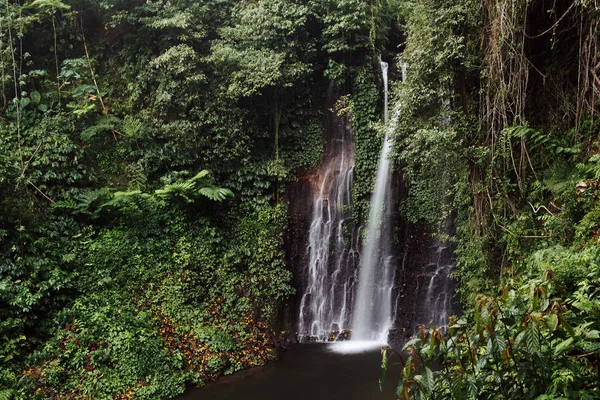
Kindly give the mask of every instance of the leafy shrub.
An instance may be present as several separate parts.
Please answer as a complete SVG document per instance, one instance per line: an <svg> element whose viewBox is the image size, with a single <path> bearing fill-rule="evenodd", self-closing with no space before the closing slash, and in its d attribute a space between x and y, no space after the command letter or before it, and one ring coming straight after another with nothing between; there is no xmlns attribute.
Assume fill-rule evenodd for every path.
<svg viewBox="0 0 600 400"><path fill-rule="evenodd" d="M587 277L579 281L575 292L565 297L557 293L552 270L547 270L543 279L531 279L528 284L517 288L507 287L499 297L479 296L472 320L452 318L447 332L441 329L421 330L417 336L405 344L404 349L408 354L397 391L399 398L497 399L502 398L535 399L572 399L597 398L600 394L598 379L598 356L600 349L600 290L600 269L593 267ZM385 374L389 350L384 351L383 370Z"/></svg>

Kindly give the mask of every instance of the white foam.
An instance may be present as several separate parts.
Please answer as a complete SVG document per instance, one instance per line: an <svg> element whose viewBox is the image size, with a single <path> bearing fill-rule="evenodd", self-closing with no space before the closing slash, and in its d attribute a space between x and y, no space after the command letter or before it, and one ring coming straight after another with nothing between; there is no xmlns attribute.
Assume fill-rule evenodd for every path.
<svg viewBox="0 0 600 400"><path fill-rule="evenodd" d="M369 352L381 349L381 347L387 346L387 343L379 341L351 341L341 341L333 343L329 345L329 350L336 353L345 354L357 354Z"/></svg>

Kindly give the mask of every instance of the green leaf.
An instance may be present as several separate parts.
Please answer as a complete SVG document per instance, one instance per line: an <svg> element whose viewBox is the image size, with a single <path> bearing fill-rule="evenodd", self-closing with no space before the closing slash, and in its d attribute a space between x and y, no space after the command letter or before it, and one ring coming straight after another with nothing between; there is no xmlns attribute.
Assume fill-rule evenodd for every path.
<svg viewBox="0 0 600 400"><path fill-rule="evenodd" d="M540 347L540 340L539 331L536 324L530 321L525 331L525 344L527 351L531 353L535 353L539 351Z"/></svg>
<svg viewBox="0 0 600 400"><path fill-rule="evenodd" d="M22 97L20 100L20 104L22 108L24 108L29 104L31 103L31 100L27 97Z"/></svg>
<svg viewBox="0 0 600 400"><path fill-rule="evenodd" d="M558 355L567 350L571 345L574 341L574 338L571 337L563 341L556 346L554 351L555 355Z"/></svg>
<svg viewBox="0 0 600 400"><path fill-rule="evenodd" d="M383 392L383 389L385 377L387 371L388 361L388 349L386 349L388 348L382 349L382 357L381 372L379 380L379 387L381 392Z"/></svg>
<svg viewBox="0 0 600 400"><path fill-rule="evenodd" d="M38 104L41 100L41 95L39 92L35 91L30 94L31 101L35 104Z"/></svg>
<svg viewBox="0 0 600 400"><path fill-rule="evenodd" d="M567 331L572 337L576 337L577 335L574 329L573 328L565 319L561 320L561 324Z"/></svg>
<svg viewBox="0 0 600 400"><path fill-rule="evenodd" d="M396 394L399 399L402 394L403 394L405 389L404 380L400 380L396 389Z"/></svg>
<svg viewBox="0 0 600 400"><path fill-rule="evenodd" d="M434 378L433 373L430 368L426 367L425 368L425 376L423 382L425 386L425 392L428 396L432 393L434 386Z"/></svg>
<svg viewBox="0 0 600 400"><path fill-rule="evenodd" d="M468 375L467 380L467 387L469 395L469 397L473 399L477 399L478 397L478 387L477 382L475 377L471 375Z"/></svg>
<svg viewBox="0 0 600 400"><path fill-rule="evenodd" d="M135 118L128 115L124 118L123 123L123 129L124 135L131 138L135 138L138 134L140 131L142 127L142 125L141 121Z"/></svg>
<svg viewBox="0 0 600 400"><path fill-rule="evenodd" d="M559 322L559 320L558 315L554 314L547 314L545 320L546 324L551 331L555 331L557 329Z"/></svg>
<svg viewBox="0 0 600 400"><path fill-rule="evenodd" d="M403 350L406 350L410 348L419 342L420 339L416 337L415 337L411 339L403 346Z"/></svg>
<svg viewBox="0 0 600 400"><path fill-rule="evenodd" d="M587 338L585 339L600 339L600 332L596 330L592 330L588 332L585 337Z"/></svg>
<svg viewBox="0 0 600 400"><path fill-rule="evenodd" d="M4 390L0 390L0 400L12 400L14 397L16 393L15 392L13 389L2 389Z"/></svg>
<svg viewBox="0 0 600 400"><path fill-rule="evenodd" d="M193 177L188 180L194 182L200 180L210 174L208 170L203 170Z"/></svg>

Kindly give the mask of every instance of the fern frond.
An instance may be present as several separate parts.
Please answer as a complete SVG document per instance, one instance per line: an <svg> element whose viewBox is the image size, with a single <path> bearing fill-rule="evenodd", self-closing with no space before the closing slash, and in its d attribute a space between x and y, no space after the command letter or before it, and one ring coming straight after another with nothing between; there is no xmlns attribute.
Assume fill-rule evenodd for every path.
<svg viewBox="0 0 600 400"><path fill-rule="evenodd" d="M112 206L117 207L123 206L125 203L130 202L133 196L140 195L143 193L138 190L133 191L125 192L115 192L112 199L100 205L99 210L103 209L103 208Z"/></svg>
<svg viewBox="0 0 600 400"><path fill-rule="evenodd" d="M190 182L197 182L197 181L202 179L209 175L209 171L207 170L202 170L196 175L188 180Z"/></svg>
<svg viewBox="0 0 600 400"><path fill-rule="evenodd" d="M213 201L222 201L229 197L233 197L234 195L232 191L226 188L223 188L212 185L206 185L206 183L197 183L209 175L209 171L203 170L193 177L185 181L166 185L162 188L155 191L155 195L163 199L182 198L186 203L191 203L200 195L204 196Z"/></svg>
<svg viewBox="0 0 600 400"><path fill-rule="evenodd" d="M54 206L58 208L62 208L70 210L73 215L81 214L90 215L96 215L98 211L96 207L101 201L105 200L111 196L111 190L107 188L102 188L93 190L87 189L76 191L71 191L68 198L64 200L56 202Z"/></svg>
<svg viewBox="0 0 600 400"><path fill-rule="evenodd" d="M155 191L156 195L164 199L169 199L175 197L179 197L188 203L193 202L193 199L189 196L193 195L193 191L195 187L195 183L188 181L166 185L163 189L159 189Z"/></svg>
<svg viewBox="0 0 600 400"><path fill-rule="evenodd" d="M36 7L42 9L46 8L47 9L60 9L67 10L71 9L71 6L64 4L62 1L58 0L34 0L34 1L26 6L31 7Z"/></svg>
<svg viewBox="0 0 600 400"><path fill-rule="evenodd" d="M222 188L213 186L209 186L207 187L203 187L198 191L203 195L211 200L216 201L222 201L229 197L233 197L234 195L232 191L226 188Z"/></svg>
<svg viewBox="0 0 600 400"><path fill-rule="evenodd" d="M13 400L15 396L15 391L12 389L3 389L5 390L0 390L0 400Z"/></svg>
<svg viewBox="0 0 600 400"><path fill-rule="evenodd" d="M83 140L87 141L91 139L97 135L112 131L114 131L118 127L121 122L119 118L110 115L101 117L92 125L82 131L80 135Z"/></svg>
<svg viewBox="0 0 600 400"><path fill-rule="evenodd" d="M138 162L131 164L127 166L127 173L129 177L130 182L129 184L131 189L141 189L146 185L148 178L146 173L146 169L142 161L138 161Z"/></svg>
<svg viewBox="0 0 600 400"><path fill-rule="evenodd" d="M125 136L131 138L135 138L141 130L142 126L141 121L129 115L124 118L123 123L123 132Z"/></svg>

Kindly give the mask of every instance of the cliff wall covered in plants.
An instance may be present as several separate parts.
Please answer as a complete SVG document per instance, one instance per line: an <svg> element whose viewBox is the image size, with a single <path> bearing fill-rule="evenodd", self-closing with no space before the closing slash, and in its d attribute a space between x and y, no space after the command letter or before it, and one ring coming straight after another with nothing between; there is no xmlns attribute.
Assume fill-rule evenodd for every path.
<svg viewBox="0 0 600 400"><path fill-rule="evenodd" d="M598 296L600 249L598 239L598 149L599 143L598 98L600 91L598 48L600 13L597 3L582 1L559 2L512 0L402 3L403 27L407 37L401 59L409 64L408 82L396 85L396 102L403 111L396 133L396 161L406 175L408 196L402 210L410 220L424 222L438 231L438 237L456 244L458 292L465 312L459 319L450 318L448 331L438 329L422 330L404 348L411 353L400 379L399 396L405 398L524 398L528 399L595 398L599 393L598 379L599 321L600 301ZM457 233L448 238L442 228L449 217L453 217Z"/></svg>

